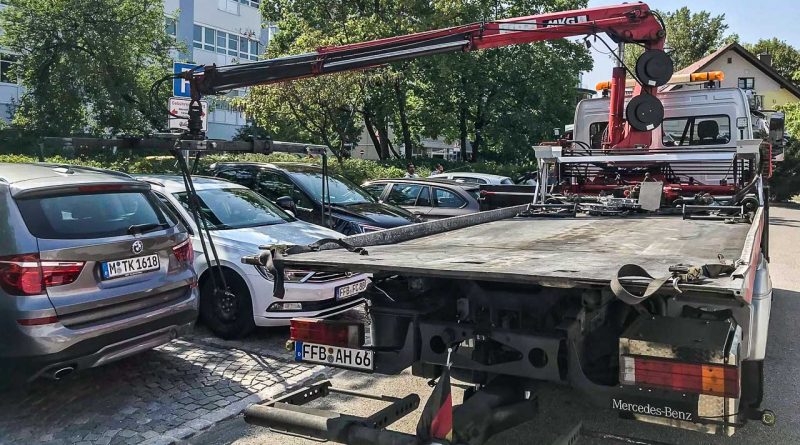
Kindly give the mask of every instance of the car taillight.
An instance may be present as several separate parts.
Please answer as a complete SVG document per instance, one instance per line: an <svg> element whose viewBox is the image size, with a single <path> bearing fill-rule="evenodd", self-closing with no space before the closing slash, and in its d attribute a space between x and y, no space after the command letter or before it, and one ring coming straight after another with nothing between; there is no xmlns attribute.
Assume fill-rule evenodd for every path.
<svg viewBox="0 0 800 445"><path fill-rule="evenodd" d="M46 261L41 261L41 268L45 287L51 287L69 284L74 282L80 274L85 264L84 262L68 262Z"/></svg>
<svg viewBox="0 0 800 445"><path fill-rule="evenodd" d="M716 364L704 364L686 363L665 359L647 358L628 356L623 356L620 377L621 383L649 386L687 392L734 398L738 398L740 394L739 370L736 366Z"/></svg>
<svg viewBox="0 0 800 445"><path fill-rule="evenodd" d="M34 295L41 294L44 288L41 269L38 256L34 254L24 255L12 256L0 258L0 284L5 291L12 295Z"/></svg>
<svg viewBox="0 0 800 445"><path fill-rule="evenodd" d="M69 284L77 279L84 267L85 262L40 261L38 254L27 254L0 258L0 285L8 293L14 295L37 295L43 293L45 288Z"/></svg>
<svg viewBox="0 0 800 445"><path fill-rule="evenodd" d="M187 240L173 247L173 252L177 260L182 263L187 264L191 264L194 259L194 253L190 238Z"/></svg>
<svg viewBox="0 0 800 445"><path fill-rule="evenodd" d="M364 342L364 327L361 323L332 320L328 320L297 318L290 321L290 330L291 340L300 341L325 345L355 348L361 347Z"/></svg>

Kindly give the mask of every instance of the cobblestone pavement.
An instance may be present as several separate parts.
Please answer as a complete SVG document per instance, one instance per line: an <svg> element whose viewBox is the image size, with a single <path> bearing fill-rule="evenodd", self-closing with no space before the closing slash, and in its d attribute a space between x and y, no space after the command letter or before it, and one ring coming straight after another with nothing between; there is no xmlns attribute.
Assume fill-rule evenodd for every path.
<svg viewBox="0 0 800 445"><path fill-rule="evenodd" d="M228 342L214 339L201 331L186 338L177 340L148 352L105 366L76 373L61 381L39 380L24 388L0 393L0 444L149 444L170 443L190 436L222 420L238 414L248 405L282 393L287 387L310 377L321 368L286 361L286 354L276 347L286 336L286 331L259 333L254 341Z"/></svg>

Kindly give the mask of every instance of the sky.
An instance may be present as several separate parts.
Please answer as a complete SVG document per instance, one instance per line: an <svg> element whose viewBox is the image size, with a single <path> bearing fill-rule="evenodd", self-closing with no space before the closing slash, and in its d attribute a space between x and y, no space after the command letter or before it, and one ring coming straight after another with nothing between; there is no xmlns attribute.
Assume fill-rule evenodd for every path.
<svg viewBox="0 0 800 445"><path fill-rule="evenodd" d="M671 0L644 0L653 10L672 11L687 6L692 12L707 11L713 16L724 14L729 28L727 32L739 34L741 43L752 43L762 38L766 39L776 37L800 49L800 0L703 0L699 1ZM594 47L591 51L594 61L593 71L583 74L583 87L591 89L599 82L609 80L614 63L608 55L600 54ZM619 4L625 1L603 0L589 0L589 7ZM607 52L604 46L602 50Z"/></svg>

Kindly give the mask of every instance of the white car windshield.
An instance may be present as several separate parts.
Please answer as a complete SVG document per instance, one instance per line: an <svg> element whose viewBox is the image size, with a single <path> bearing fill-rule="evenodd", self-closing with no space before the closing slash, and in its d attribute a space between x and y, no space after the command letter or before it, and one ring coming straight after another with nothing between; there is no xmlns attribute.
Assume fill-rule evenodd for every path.
<svg viewBox="0 0 800 445"><path fill-rule="evenodd" d="M293 221L293 218L259 194L248 189L218 189L198 190L197 194L200 201L201 213L211 229L224 230L280 224ZM173 194L189 212L188 195L185 191Z"/></svg>

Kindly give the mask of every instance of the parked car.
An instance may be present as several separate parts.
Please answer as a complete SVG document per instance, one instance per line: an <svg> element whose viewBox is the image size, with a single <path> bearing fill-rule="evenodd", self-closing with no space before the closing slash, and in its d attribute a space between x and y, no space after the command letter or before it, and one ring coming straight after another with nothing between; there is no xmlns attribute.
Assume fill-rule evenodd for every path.
<svg viewBox="0 0 800 445"><path fill-rule="evenodd" d="M253 189L292 213L301 220L327 226L327 218L323 218L322 171L318 166L300 163L218 163L211 166L213 176L229 180ZM328 181L330 189L331 216L330 227L346 235L375 231L409 224L418 221L412 214L398 207L379 202L363 189L340 175L331 174Z"/></svg>
<svg viewBox="0 0 800 445"><path fill-rule="evenodd" d="M430 178L448 179L453 181L483 185L513 185L514 183L511 178L504 176L490 174L467 172L449 172L451 173L446 173L431 175Z"/></svg>
<svg viewBox="0 0 800 445"><path fill-rule="evenodd" d="M451 217L480 211L480 191L478 185L439 179L380 179L367 182L361 186L382 202L402 207L425 220L430 220Z"/></svg>
<svg viewBox="0 0 800 445"><path fill-rule="evenodd" d="M0 350L1 383L21 377L30 380L43 376L62 378L73 371L94 367L156 347L190 331L197 317L197 277L192 267L193 253L187 232L153 194L149 185L120 173L84 167L44 164L4 164L0 165L0 253Z"/></svg>
<svg viewBox="0 0 800 445"><path fill-rule="evenodd" d="M215 293L195 222L188 208L187 195L182 177L166 175L136 176L151 185L155 194L182 222L189 229L195 253L195 268L200 278L200 318L215 334L226 339L244 336L256 326L271 326L288 325L291 317L327 317L346 311L363 303L363 299L357 295L367 287L368 279L366 275L289 270L285 274L286 297L281 300L273 298L274 278L265 268L242 264L241 257L259 253L259 245L292 244L308 245L321 239L341 237L337 232L296 219L257 193L241 185L219 179L196 177L193 182L220 261L223 266L225 280L236 300Z"/></svg>

